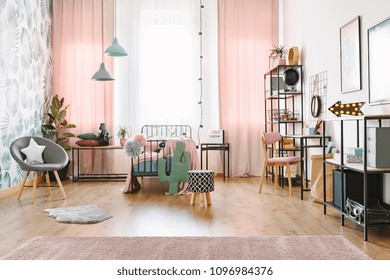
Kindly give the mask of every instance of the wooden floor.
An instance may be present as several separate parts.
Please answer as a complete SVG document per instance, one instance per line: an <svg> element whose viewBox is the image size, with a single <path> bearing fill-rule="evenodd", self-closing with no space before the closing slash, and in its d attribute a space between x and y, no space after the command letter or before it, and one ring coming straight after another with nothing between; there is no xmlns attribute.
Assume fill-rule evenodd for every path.
<svg viewBox="0 0 390 280"><path fill-rule="evenodd" d="M264 185L262 194L258 193L259 178L231 178L225 182L217 176L214 191L211 195L212 203L210 207L200 208L198 204L190 207L190 195L172 196L163 194L168 190L167 184L159 184L155 178L145 178L143 190L136 194L122 194L120 190L124 182L100 182L96 183L84 182L74 183L67 181L64 186L69 199L63 200L58 188L53 189L52 196L48 196L47 190L43 188L37 189L34 206L30 204L31 189L24 191L21 202L16 200L17 194L0 199L0 258L35 236L269 236L344 235L374 259L390 259L390 228L369 228L368 242L364 242L362 228L347 220L344 227L340 226L340 216L332 209L328 209L328 215L323 215L323 205L311 201L309 192L305 192L305 200L300 200L299 189L294 187L294 197L289 197L288 188L275 190L269 181ZM85 204L96 204L112 213L114 217L99 224L82 225L57 223L42 210L50 208L83 205Z"/></svg>

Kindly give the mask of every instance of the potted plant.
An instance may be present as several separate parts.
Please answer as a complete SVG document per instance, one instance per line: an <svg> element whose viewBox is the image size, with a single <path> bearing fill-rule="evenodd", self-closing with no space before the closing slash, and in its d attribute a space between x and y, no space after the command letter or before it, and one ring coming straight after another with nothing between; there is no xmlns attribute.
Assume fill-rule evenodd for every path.
<svg viewBox="0 0 390 280"><path fill-rule="evenodd" d="M285 47L284 45L279 45L281 46L274 45L272 49L270 49L270 53L271 52L269 57L273 59L274 61L274 65L276 62L276 65L285 65L286 63L286 58L288 51Z"/></svg>
<svg viewBox="0 0 390 280"><path fill-rule="evenodd" d="M118 138L120 141L120 145L123 147L128 137L131 137L132 131L130 127L126 127L124 124L123 126L119 126L116 130L116 134Z"/></svg>
<svg viewBox="0 0 390 280"><path fill-rule="evenodd" d="M75 137L75 135L69 132L68 129L75 128L77 127L73 124L70 124L66 119L67 110L69 105L64 106L64 98L59 99L58 95L55 95L52 99L50 107L49 112L47 112L46 124L43 124L41 127L46 137L47 137L64 148L65 150L69 150L71 148L69 145L69 137ZM65 180L69 164L63 169L59 171L59 173L61 180ZM54 181L56 179L53 177Z"/></svg>

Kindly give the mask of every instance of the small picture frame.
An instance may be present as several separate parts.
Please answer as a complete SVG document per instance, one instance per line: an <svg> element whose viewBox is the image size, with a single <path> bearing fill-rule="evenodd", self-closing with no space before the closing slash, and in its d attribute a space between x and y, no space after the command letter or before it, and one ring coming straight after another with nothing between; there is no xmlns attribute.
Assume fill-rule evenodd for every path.
<svg viewBox="0 0 390 280"><path fill-rule="evenodd" d="M341 92L344 93L361 90L361 71L360 30L360 17L358 16L346 24L340 28L340 63L341 85Z"/></svg>

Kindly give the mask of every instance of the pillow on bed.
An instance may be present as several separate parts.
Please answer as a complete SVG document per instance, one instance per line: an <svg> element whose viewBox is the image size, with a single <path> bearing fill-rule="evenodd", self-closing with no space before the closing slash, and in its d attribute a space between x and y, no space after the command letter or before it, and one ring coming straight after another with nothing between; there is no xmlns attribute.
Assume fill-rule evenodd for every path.
<svg viewBox="0 0 390 280"><path fill-rule="evenodd" d="M77 137L83 140L99 140L100 133L98 132L89 132L91 133L87 133L79 134Z"/></svg>
<svg viewBox="0 0 390 280"><path fill-rule="evenodd" d="M76 142L77 145L82 146L99 146L99 140L92 140L94 139L90 140L84 139L85 140L80 140Z"/></svg>
<svg viewBox="0 0 390 280"><path fill-rule="evenodd" d="M157 141L153 141L151 142L147 142L145 146L144 147L144 151L147 152L151 152L149 151L156 152L158 153L160 150L159 146Z"/></svg>
<svg viewBox="0 0 390 280"><path fill-rule="evenodd" d="M141 133L137 133L139 134L135 134L133 137L133 140L138 143L140 144L138 145L145 146L147 142L146 136L143 134Z"/></svg>

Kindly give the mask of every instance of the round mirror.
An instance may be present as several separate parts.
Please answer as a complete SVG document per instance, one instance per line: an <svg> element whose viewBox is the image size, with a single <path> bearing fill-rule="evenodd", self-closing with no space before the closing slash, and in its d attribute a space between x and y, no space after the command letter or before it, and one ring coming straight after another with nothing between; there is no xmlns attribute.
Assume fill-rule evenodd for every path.
<svg viewBox="0 0 390 280"><path fill-rule="evenodd" d="M320 115L321 111L321 100L320 96L316 95L314 95L311 100L311 115L316 118Z"/></svg>

